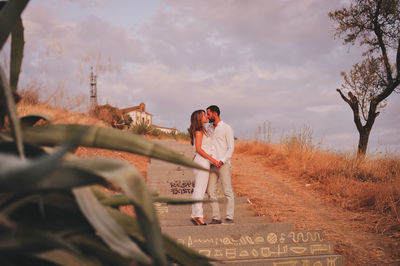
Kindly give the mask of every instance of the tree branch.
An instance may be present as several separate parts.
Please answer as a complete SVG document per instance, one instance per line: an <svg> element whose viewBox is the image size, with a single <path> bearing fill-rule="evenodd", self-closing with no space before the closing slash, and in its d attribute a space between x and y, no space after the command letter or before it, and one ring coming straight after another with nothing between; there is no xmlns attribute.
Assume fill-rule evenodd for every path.
<svg viewBox="0 0 400 266"><path fill-rule="evenodd" d="M389 86L393 83L393 79L390 65L387 54L386 47L383 40L382 36L382 32L378 19L381 8L382 1L378 1L376 9L374 16L373 24L374 26L374 32L377 37L379 46L381 50L385 67Z"/></svg>
<svg viewBox="0 0 400 266"><path fill-rule="evenodd" d="M342 98L351 108L353 112L354 120L355 123L358 131L361 132L363 129L359 113L359 107L357 98L350 92L348 94L349 98L348 98L344 95L340 89L337 89Z"/></svg>
<svg viewBox="0 0 400 266"><path fill-rule="evenodd" d="M380 113L381 112L376 112L379 102L371 101L369 110L368 114L368 118L366 123L365 126L366 128L370 130L372 127L374 123L376 118Z"/></svg>
<svg viewBox="0 0 400 266"><path fill-rule="evenodd" d="M337 89L337 90L344 101L350 105L351 103L349 99L344 95L340 89Z"/></svg>
<svg viewBox="0 0 400 266"><path fill-rule="evenodd" d="M397 66L397 75L396 80L399 81L400 81L400 37L398 41L397 54L396 62Z"/></svg>

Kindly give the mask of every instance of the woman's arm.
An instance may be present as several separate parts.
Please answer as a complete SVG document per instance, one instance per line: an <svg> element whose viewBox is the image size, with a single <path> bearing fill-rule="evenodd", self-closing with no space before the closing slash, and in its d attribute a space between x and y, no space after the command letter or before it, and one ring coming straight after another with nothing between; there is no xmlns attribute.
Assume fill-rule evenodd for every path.
<svg viewBox="0 0 400 266"><path fill-rule="evenodd" d="M202 156L203 157L207 159L213 164L217 166L218 162L217 160L213 158L208 154L200 147L202 146L203 132L201 131L195 131L195 144L196 152Z"/></svg>

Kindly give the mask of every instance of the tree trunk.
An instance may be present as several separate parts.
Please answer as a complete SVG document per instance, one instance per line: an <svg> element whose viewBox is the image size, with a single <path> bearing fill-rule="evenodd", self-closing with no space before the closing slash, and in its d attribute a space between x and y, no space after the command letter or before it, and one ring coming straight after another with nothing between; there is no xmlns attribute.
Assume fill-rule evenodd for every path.
<svg viewBox="0 0 400 266"><path fill-rule="evenodd" d="M364 128L360 131L359 132L359 139L357 156L360 157L365 157L367 150L369 138L371 130L371 128L363 127Z"/></svg>

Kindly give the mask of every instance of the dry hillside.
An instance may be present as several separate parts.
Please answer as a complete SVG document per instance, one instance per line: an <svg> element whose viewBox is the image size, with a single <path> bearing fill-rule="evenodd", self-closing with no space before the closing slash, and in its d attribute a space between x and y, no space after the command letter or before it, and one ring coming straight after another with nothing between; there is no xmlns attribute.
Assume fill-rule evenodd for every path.
<svg viewBox="0 0 400 266"><path fill-rule="evenodd" d="M232 162L232 181L236 193L250 198L253 207L259 215L270 215L276 221L295 223L297 229L324 229L327 240L335 242L335 252L345 255L348 265L400 265L400 158L392 154L383 155L378 158L370 158L363 160L357 160L350 154L339 154L319 150L295 135L277 144L269 144L257 142L237 142ZM18 111L21 116L34 113L44 113L50 116L52 123L74 123L103 126L107 126L104 122L84 114L78 114L41 104L28 104L21 102L18 106ZM80 147L76 152L77 157L104 157L117 158L131 163L145 176L149 159L142 156L122 152ZM126 208L126 212L133 214L133 208Z"/></svg>

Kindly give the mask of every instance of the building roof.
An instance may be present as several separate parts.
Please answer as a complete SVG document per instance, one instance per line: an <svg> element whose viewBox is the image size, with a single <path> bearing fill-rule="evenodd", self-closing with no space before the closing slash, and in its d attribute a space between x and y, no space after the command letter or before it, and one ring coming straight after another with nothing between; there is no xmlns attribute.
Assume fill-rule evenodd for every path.
<svg viewBox="0 0 400 266"><path fill-rule="evenodd" d="M140 106L132 106L134 107L130 107L122 109L120 110L124 113L128 113L136 110L140 110Z"/></svg>
<svg viewBox="0 0 400 266"><path fill-rule="evenodd" d="M130 107L122 109L120 110L124 113L129 113L135 111L142 112L140 108L140 106L132 106L134 107ZM153 115L147 112L143 112L145 113L152 116Z"/></svg>

